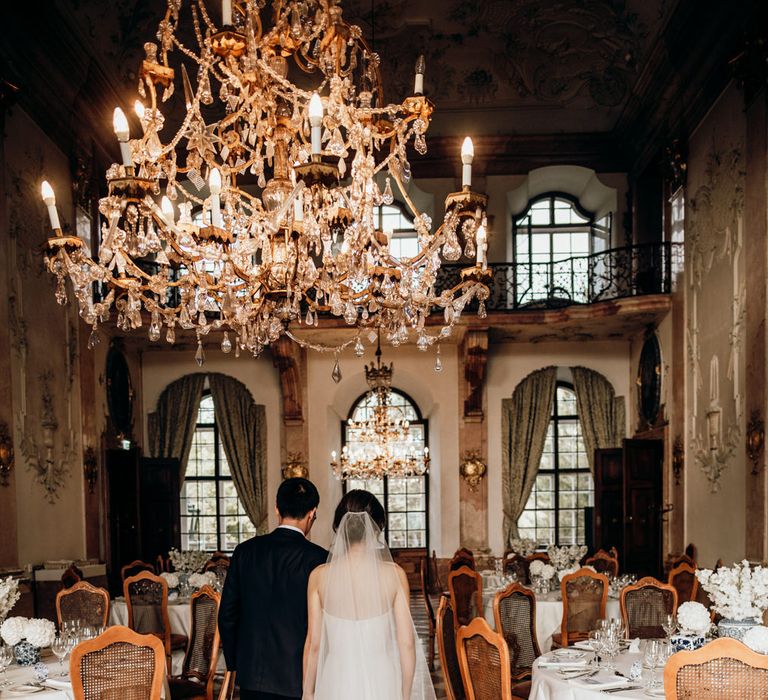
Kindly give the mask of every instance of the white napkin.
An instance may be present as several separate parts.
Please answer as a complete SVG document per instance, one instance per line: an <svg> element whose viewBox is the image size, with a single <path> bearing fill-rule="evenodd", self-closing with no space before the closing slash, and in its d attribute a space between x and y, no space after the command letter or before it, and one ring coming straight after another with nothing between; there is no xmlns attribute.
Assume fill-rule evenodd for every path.
<svg viewBox="0 0 768 700"><path fill-rule="evenodd" d="M588 659L585 657L580 659L564 658L558 658L550 655L541 657L539 661L539 666L543 668L552 667L562 668L567 667L571 667L580 668L585 667L588 663Z"/></svg>
<svg viewBox="0 0 768 700"><path fill-rule="evenodd" d="M618 688L628 684L629 679L607 672L602 671L594 676L572 679L568 682L585 688L598 689Z"/></svg>
<svg viewBox="0 0 768 700"><path fill-rule="evenodd" d="M67 680L60 680L48 678L44 683L44 685L57 689L63 689L67 690L72 688L71 682Z"/></svg>
<svg viewBox="0 0 768 700"><path fill-rule="evenodd" d="M634 638L630 643L628 649L628 653L640 653L640 638Z"/></svg>

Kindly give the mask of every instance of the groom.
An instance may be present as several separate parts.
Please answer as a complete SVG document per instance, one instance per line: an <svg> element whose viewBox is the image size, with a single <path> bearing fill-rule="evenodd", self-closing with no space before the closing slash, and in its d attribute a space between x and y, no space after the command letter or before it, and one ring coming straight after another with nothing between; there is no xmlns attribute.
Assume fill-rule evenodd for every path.
<svg viewBox="0 0 768 700"><path fill-rule="evenodd" d="M307 631L307 584L310 573L327 560L328 552L306 539L316 518L319 496L317 488L303 477L284 480L278 490L276 504L280 525L270 534L252 538L238 545L233 554L223 590L218 621L227 670L236 671L241 700L275 700L300 699L302 695L302 667L304 644Z"/></svg>

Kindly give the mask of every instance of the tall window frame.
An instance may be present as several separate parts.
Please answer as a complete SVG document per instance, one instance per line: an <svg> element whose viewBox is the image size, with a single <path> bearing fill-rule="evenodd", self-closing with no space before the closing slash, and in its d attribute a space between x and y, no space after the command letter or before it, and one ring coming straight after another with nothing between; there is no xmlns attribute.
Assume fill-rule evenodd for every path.
<svg viewBox="0 0 768 700"><path fill-rule="evenodd" d="M384 534L391 550L422 550L429 551L430 534L429 529L429 472L421 476L403 478L389 477L379 480L364 480L351 478L343 481L343 492L358 488L368 490L379 498L387 514ZM406 417L409 421L410 432L423 435L423 444L417 444L417 452L424 447L429 447L429 429L428 420L423 417L417 403L404 391L391 388L392 406L407 405ZM365 408L366 402L370 400L370 392L365 392L353 402L346 420L341 422L341 437L342 447L351 444L348 438L348 423L353 420L357 421L366 417ZM409 544L409 533L418 531L424 533L420 544ZM411 527L409 515L418 514L422 516L423 527ZM421 497L422 508L409 508L409 498ZM404 518L406 524L406 528L392 527ZM395 534L404 533L405 541Z"/></svg>
<svg viewBox="0 0 768 700"><path fill-rule="evenodd" d="M554 401L544 449L534 485L525 508L518 521L518 529L521 537L529 537L536 540L539 545L554 544L559 545L584 544L586 539L584 508L594 505L594 482L583 441L582 430L577 410L574 387L570 382L557 380Z"/></svg>
<svg viewBox="0 0 768 700"><path fill-rule="evenodd" d="M221 440L211 390L205 390L202 395L180 498L182 549L190 550L231 552L242 541L255 535L255 528L248 517L237 494ZM209 527L214 522L215 528Z"/></svg>

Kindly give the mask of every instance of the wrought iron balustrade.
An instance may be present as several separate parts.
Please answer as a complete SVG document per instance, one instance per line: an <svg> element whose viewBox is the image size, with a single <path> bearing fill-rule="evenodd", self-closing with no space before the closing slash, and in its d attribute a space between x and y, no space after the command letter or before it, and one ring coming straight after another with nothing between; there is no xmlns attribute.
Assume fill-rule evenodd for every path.
<svg viewBox="0 0 768 700"><path fill-rule="evenodd" d="M554 309L642 295L671 293L673 273L683 252L678 244L660 242L612 249L589 255L572 257L556 261L525 263L488 263L492 274L489 298L486 303L487 311L500 311ZM437 291L459 284L461 270L466 264L442 264L438 274Z"/></svg>

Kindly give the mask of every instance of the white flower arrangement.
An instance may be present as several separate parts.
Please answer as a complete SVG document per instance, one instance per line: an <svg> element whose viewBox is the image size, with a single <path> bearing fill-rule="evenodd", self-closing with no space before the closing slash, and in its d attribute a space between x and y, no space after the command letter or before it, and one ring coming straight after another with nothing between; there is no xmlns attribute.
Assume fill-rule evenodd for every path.
<svg viewBox="0 0 768 700"><path fill-rule="evenodd" d="M174 573L164 572L159 575L165 579L169 590L178 588L180 582L178 574Z"/></svg>
<svg viewBox="0 0 768 700"><path fill-rule="evenodd" d="M724 618L738 621L761 618L768 605L768 568L760 566L750 568L749 561L745 560L730 567L722 567L716 571L706 569L697 571L696 575L700 583L711 599L713 609Z"/></svg>
<svg viewBox="0 0 768 700"><path fill-rule="evenodd" d="M169 558L174 568L177 572L194 573L198 572L208 560L209 556L207 552L190 550L180 551L174 548L169 551Z"/></svg>
<svg viewBox="0 0 768 700"><path fill-rule="evenodd" d="M545 563L539 559L535 559L530 563L529 570L529 574L532 576L541 576Z"/></svg>
<svg viewBox="0 0 768 700"><path fill-rule="evenodd" d="M556 572L555 568L550 564L545 563L542 568L540 575L543 580L548 581L555 577Z"/></svg>
<svg viewBox="0 0 768 700"><path fill-rule="evenodd" d="M19 588L19 580L10 577L4 579L0 579L0 623L4 620L13 608L20 597Z"/></svg>
<svg viewBox="0 0 768 700"><path fill-rule="evenodd" d="M696 635L704 635L709 630L711 623L710 613L705 606L700 603L693 601L681 603L677 610L677 618L681 629L686 633Z"/></svg>
<svg viewBox="0 0 768 700"><path fill-rule="evenodd" d="M581 569L587 569L593 572L597 573L595 568L593 566L589 565L582 567L576 564L568 568L559 570L557 572L558 579L561 581L566 576L572 574Z"/></svg>
<svg viewBox="0 0 768 700"><path fill-rule="evenodd" d="M743 639L743 643L750 648L755 651L762 654L768 654L768 627L760 625L752 628L747 631Z"/></svg>
<svg viewBox="0 0 768 700"><path fill-rule="evenodd" d="M579 561L587 554L587 547L582 545L573 545L560 547L551 545L547 550L550 562L558 571L566 569L578 568Z"/></svg>
<svg viewBox="0 0 768 700"><path fill-rule="evenodd" d="M206 585L213 587L217 580L215 574L212 572L206 572L201 574L192 574L189 578L189 585L196 589L199 589Z"/></svg>
<svg viewBox="0 0 768 700"><path fill-rule="evenodd" d="M535 552L538 543L535 540L528 538L517 539L517 538L510 541L510 550L516 554L526 557Z"/></svg>
<svg viewBox="0 0 768 700"><path fill-rule="evenodd" d="M23 641L27 641L33 646L41 649L51 645L56 635L56 628L52 621L45 619L30 619L22 617L7 618L0 627L0 636L7 645L14 646Z"/></svg>

